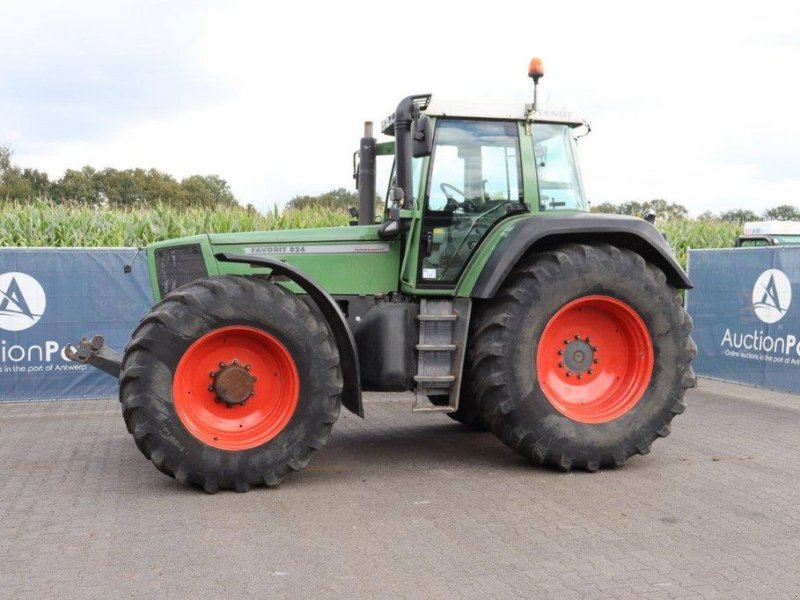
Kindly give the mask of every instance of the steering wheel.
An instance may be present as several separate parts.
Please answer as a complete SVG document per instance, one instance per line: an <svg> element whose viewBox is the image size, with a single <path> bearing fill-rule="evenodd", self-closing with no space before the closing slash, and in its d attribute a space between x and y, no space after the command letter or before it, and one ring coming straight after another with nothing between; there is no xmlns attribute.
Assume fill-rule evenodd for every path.
<svg viewBox="0 0 800 600"><path fill-rule="evenodd" d="M457 256L467 242L474 230L477 231L477 226L482 218L501 207L505 208L511 203L502 203L490 208L482 213L472 221L469 227L457 249L452 254L452 256Z"/></svg>
<svg viewBox="0 0 800 600"><path fill-rule="evenodd" d="M460 208L472 212L477 212L478 210L477 206L470 200L466 199L466 195L463 191L448 183L443 182L439 185L447 200L446 208L453 210ZM448 193L447 189L449 189L462 196L463 200L460 204L452 195Z"/></svg>

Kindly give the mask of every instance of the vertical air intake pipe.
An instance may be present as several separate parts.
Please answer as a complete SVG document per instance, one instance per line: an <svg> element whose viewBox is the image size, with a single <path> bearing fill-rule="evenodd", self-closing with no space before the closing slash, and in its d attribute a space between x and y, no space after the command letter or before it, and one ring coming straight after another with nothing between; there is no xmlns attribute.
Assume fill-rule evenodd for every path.
<svg viewBox="0 0 800 600"><path fill-rule="evenodd" d="M427 96L408 96L399 103L395 112L394 131L396 148L395 152L396 164L396 185L404 191L403 209L413 208L413 200L414 196L412 170L412 159L411 126L416 112L415 100Z"/></svg>

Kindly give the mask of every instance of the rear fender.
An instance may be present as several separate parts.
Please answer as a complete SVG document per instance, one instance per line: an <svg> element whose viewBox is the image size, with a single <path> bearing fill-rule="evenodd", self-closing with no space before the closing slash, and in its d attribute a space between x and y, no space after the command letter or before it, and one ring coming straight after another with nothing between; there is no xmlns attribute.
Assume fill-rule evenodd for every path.
<svg viewBox="0 0 800 600"><path fill-rule="evenodd" d="M574 214L576 215L551 216L522 219L510 226L482 266L481 271L469 295L474 298L483 299L492 298L513 268L526 253L540 251L567 243L580 243L603 242L622 248L630 249L657 266L664 272L670 284L679 289L693 288L691 281L677 262L664 237L649 223L641 219L626 216L591 214Z"/></svg>

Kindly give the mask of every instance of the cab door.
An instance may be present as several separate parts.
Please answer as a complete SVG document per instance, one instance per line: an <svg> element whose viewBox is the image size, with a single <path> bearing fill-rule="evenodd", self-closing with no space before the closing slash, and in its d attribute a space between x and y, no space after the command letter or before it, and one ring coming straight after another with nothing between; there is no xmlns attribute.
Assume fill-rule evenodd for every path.
<svg viewBox="0 0 800 600"><path fill-rule="evenodd" d="M457 281L465 265L480 241L497 222L510 215L524 210L519 138L519 129L516 121L439 118L437 125L425 197L420 242L420 258L417 277L419 287L452 287Z"/></svg>

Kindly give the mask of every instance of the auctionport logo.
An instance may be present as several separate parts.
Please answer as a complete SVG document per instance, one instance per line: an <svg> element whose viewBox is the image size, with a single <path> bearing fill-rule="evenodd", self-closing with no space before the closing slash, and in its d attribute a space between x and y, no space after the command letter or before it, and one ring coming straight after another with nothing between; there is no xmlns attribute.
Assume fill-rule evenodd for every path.
<svg viewBox="0 0 800 600"><path fill-rule="evenodd" d="M763 272L755 282L752 295L752 307L757 317L763 322L769 324L779 321L787 312L791 303L792 293L790 279L779 269L770 269Z"/></svg>
<svg viewBox="0 0 800 600"><path fill-rule="evenodd" d="M46 296L44 290L37 280L27 274L18 272L8 272L0 275L0 328L9 331L20 331L30 328L40 320L44 313L46 305Z"/></svg>
<svg viewBox="0 0 800 600"><path fill-rule="evenodd" d="M780 328L775 332L765 331L755 327L745 332L729 328L724 331L720 345L723 355L727 357L759 361L774 364L800 366L800 334L787 332ZM757 278L752 291L752 308L757 318L763 323L772 324L781 320L789 310L792 298L791 282L785 273L778 269L767 269Z"/></svg>

